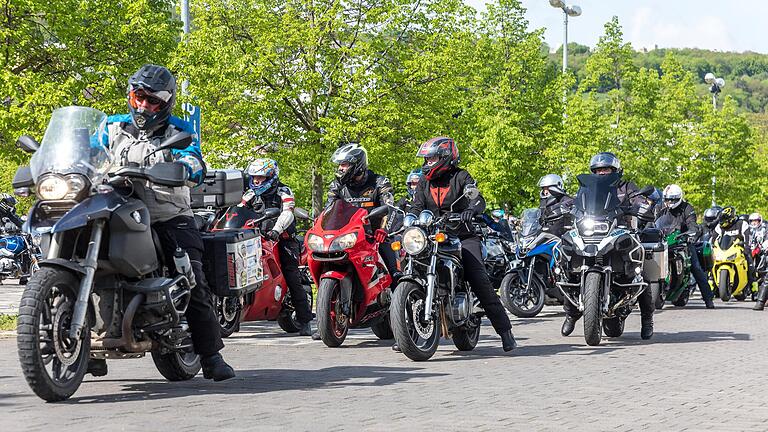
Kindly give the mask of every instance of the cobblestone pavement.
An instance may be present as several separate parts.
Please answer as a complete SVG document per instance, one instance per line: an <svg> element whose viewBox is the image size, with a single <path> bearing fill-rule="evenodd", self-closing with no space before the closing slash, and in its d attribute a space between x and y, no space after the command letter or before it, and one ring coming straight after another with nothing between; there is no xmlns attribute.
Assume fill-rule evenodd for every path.
<svg viewBox="0 0 768 432"><path fill-rule="evenodd" d="M110 361L110 374L102 378L89 377L70 401L48 405L33 395L20 375L14 339L0 339L0 431L74 430L210 430L289 431L360 430L371 431L474 430L703 431L768 431L768 407L762 402L768 395L764 370L768 370L768 313L751 312L752 303L717 303L718 310L708 311L698 299L682 310L668 307L656 316L656 334L650 342L640 340L638 312L629 318L625 335L592 348L585 345L580 326L568 339L558 335L563 316L557 307L549 307L537 318L513 322L521 347L508 356L501 351L499 338L486 325L479 348L469 353L458 352L445 340L432 361L416 363L390 350L390 342L377 340L368 330L354 331L342 348L331 349L309 339L285 334L272 324L249 324L227 341L224 357L239 371L236 379L216 384L198 377L188 382L168 383L156 371L150 359Z"/></svg>
<svg viewBox="0 0 768 432"><path fill-rule="evenodd" d="M20 301L24 287L16 284L18 280L5 280L0 286L0 314L17 314Z"/></svg>

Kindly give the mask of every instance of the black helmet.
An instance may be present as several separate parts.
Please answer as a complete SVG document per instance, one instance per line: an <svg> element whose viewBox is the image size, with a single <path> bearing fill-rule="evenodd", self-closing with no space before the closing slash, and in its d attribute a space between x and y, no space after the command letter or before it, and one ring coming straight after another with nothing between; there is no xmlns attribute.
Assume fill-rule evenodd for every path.
<svg viewBox="0 0 768 432"><path fill-rule="evenodd" d="M719 206L714 206L705 210L703 217L703 221L706 227L712 230L718 224L721 212L722 212L723 208Z"/></svg>
<svg viewBox="0 0 768 432"><path fill-rule="evenodd" d="M737 217L736 212L734 207L729 206L724 208L720 213L719 219L719 223L720 227L724 229L730 227L733 223L737 221Z"/></svg>
<svg viewBox="0 0 768 432"><path fill-rule="evenodd" d="M425 161L422 167L422 172L427 180L432 180L438 178L458 165L460 158L458 148L453 139L446 137L436 137L427 141L421 145L417 153L417 157L423 157ZM427 159L435 156L439 157L438 161L430 165L427 161Z"/></svg>
<svg viewBox="0 0 768 432"><path fill-rule="evenodd" d="M143 130L148 130L168 120L174 106L177 87L175 78L167 68L155 65L144 65L128 79L128 103L133 122L136 127ZM145 100L151 106L155 106L155 109L146 109L142 105Z"/></svg>
<svg viewBox="0 0 768 432"><path fill-rule="evenodd" d="M16 206L17 202L16 198L11 195L7 193L4 193L0 194L0 205L8 210L14 211Z"/></svg>
<svg viewBox="0 0 768 432"><path fill-rule="evenodd" d="M622 168L619 159L613 153L609 152L601 152L591 157L589 169L593 173L595 173L595 170L599 168L609 168L613 169L613 172L622 173Z"/></svg>
<svg viewBox="0 0 768 432"><path fill-rule="evenodd" d="M336 177L341 184L347 184L354 178L366 173L368 168L367 159L367 153L365 149L357 144L347 144L340 147L333 153L331 161L335 164L340 165L345 162L351 164L350 168L344 171L339 167L336 172Z"/></svg>

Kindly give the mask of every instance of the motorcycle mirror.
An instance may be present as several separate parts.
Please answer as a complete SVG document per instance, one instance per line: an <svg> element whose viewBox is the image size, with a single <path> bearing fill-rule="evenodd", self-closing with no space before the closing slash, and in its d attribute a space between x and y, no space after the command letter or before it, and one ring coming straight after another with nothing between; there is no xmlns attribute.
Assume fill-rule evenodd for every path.
<svg viewBox="0 0 768 432"><path fill-rule="evenodd" d="M471 200L472 200L476 199L479 195L480 194L478 188L473 184L469 185L467 185L464 190L464 196Z"/></svg>
<svg viewBox="0 0 768 432"><path fill-rule="evenodd" d="M646 186L633 194L633 196L643 196L647 197L651 195L655 190L656 189L652 186Z"/></svg>
<svg viewBox="0 0 768 432"><path fill-rule="evenodd" d="M265 211L264 215L264 219L269 219L274 218L279 216L281 212L281 209L275 208L270 208Z"/></svg>
<svg viewBox="0 0 768 432"><path fill-rule="evenodd" d="M294 210L294 213L297 218L307 220L309 219L309 213L304 209L300 207L296 207Z"/></svg>
<svg viewBox="0 0 768 432"><path fill-rule="evenodd" d="M24 151L28 153L35 153L39 149L40 145L35 139L28 135L23 135L17 139L16 143L17 147Z"/></svg>
<svg viewBox="0 0 768 432"><path fill-rule="evenodd" d="M377 217L382 215L387 212L388 212L389 208L386 206L381 206L371 211L367 216L368 220L369 219L373 217Z"/></svg>
<svg viewBox="0 0 768 432"><path fill-rule="evenodd" d="M168 138L162 142L160 146L155 150L158 151L171 148L174 149L183 149L187 147L192 144L192 135L186 132L182 132Z"/></svg>

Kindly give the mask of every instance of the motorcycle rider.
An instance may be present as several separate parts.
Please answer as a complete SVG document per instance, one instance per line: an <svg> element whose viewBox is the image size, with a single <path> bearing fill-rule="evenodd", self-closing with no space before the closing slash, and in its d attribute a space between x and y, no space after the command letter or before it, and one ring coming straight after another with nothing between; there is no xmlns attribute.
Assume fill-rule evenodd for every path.
<svg viewBox="0 0 768 432"><path fill-rule="evenodd" d="M476 235L472 222L475 216L482 214L486 204L481 196L471 202L466 198L459 199L467 186L476 183L468 172L458 167L459 161L459 151L453 139L446 137L435 137L422 144L416 156L425 158L423 166L424 181L420 182L414 195L411 214L418 215L424 210L430 210L436 217L451 211L451 205L456 202L452 211L460 214L462 223L454 230L448 230L449 234L456 235L461 241L464 275L488 316L495 330L501 336L504 352L516 348L516 342L511 330L511 323L490 281L482 258L481 247L481 239Z"/></svg>
<svg viewBox="0 0 768 432"><path fill-rule="evenodd" d="M714 232L720 219L720 215L723 209L721 206L715 205L705 210L703 217L703 223L705 230L704 235L709 235L711 240L714 236Z"/></svg>
<svg viewBox="0 0 768 432"><path fill-rule="evenodd" d="M503 239L510 241L514 240L511 229L505 217L505 213L503 209L497 209L492 211L490 216L484 213L481 216L488 227L498 233Z"/></svg>
<svg viewBox="0 0 768 432"><path fill-rule="evenodd" d="M713 230L712 239L712 244L717 244L721 236L728 235L741 241L743 253L748 265L747 273L748 277L747 285L747 289L751 291L751 287L756 279L755 270L751 252L749 249L751 242L751 232L749 222L738 217L734 208L730 206L722 209L719 213L717 220L717 224ZM761 291L758 295L758 301L754 308L759 310Z"/></svg>
<svg viewBox="0 0 768 432"><path fill-rule="evenodd" d="M653 315L655 307L651 291L647 289L638 297L641 315L641 338L645 340L650 339L653 335ZM624 174L619 160L612 152L602 152L593 156L590 161L590 171L597 175L608 175L614 173ZM637 195L631 196L640 190L632 181L621 180L617 188L618 197L622 207L629 209L635 205L639 205L644 197ZM582 314L575 305L568 301L564 301L564 308L566 316L560 332L564 336L569 336L575 328L576 323Z"/></svg>
<svg viewBox="0 0 768 432"><path fill-rule="evenodd" d="M691 271L698 286L707 309L715 309L713 300L714 296L709 285L708 277L702 266L694 242L700 235L699 228L696 217L695 210L692 205L683 199L684 195L681 186L674 184L670 184L665 187L663 191L663 199L664 205L657 213L656 220L665 215L669 215L674 218L675 224L680 227L681 233L694 232L694 235L687 244L691 265Z"/></svg>
<svg viewBox="0 0 768 432"><path fill-rule="evenodd" d="M558 174L548 174L540 178L538 185L540 189L540 201L539 205L540 213L540 222L543 229L556 236L561 237L573 223L570 212L573 206L573 199L565 192L563 179Z"/></svg>
<svg viewBox="0 0 768 432"><path fill-rule="evenodd" d="M749 220L751 235L751 243L750 248L755 249L759 246L762 250L766 250L766 247L763 246L767 239L766 237L767 231L766 227L766 223L764 222L760 213L755 212L749 215Z"/></svg>
<svg viewBox="0 0 768 432"><path fill-rule="evenodd" d="M420 167L411 171L406 177L407 195L398 200L395 206L402 210L406 213L408 213L411 205L416 188L419 182L423 177Z"/></svg>
<svg viewBox="0 0 768 432"><path fill-rule="evenodd" d="M16 198L11 195L7 193L2 193L0 196L0 220L7 218L9 222L15 225L15 229L20 229L23 224L23 220L17 215L16 210L16 206L17 202Z"/></svg>
<svg viewBox="0 0 768 432"><path fill-rule="evenodd" d="M193 134L193 143L185 149L172 149L152 154L147 160L148 166L161 162L174 162L182 164L188 172L188 186L170 187L133 182L134 194L146 204L149 210L153 227L159 238L167 262L173 262L173 253L178 246L188 254L196 281L185 316L188 322L195 353L200 355L204 377L216 381L226 380L235 376L235 372L224 360L219 352L224 347L220 334L220 327L212 304L210 291L202 268L203 242L192 213L189 187L202 183L206 170L198 140L191 124L171 114L175 101L177 89L175 78L166 67L148 64L143 66L128 79L127 96L129 114L108 116L105 134L101 138L101 143L111 149L116 167L137 163L143 165L147 156L165 139L182 132ZM96 376L106 375L106 361L92 360L89 364L89 372Z"/></svg>
<svg viewBox="0 0 768 432"><path fill-rule="evenodd" d="M291 294L291 300L296 312L297 320L300 324L299 336L308 336L312 334L311 328L312 312L303 287L299 270L299 259L301 251L301 246L294 235L296 231L296 225L294 213L295 203L294 196L290 188L279 180L279 165L274 159L260 158L251 162L246 171L249 178L248 189L243 196L241 206L249 206L259 213L271 208L280 208L281 212L277 219L262 222L261 231L270 240L278 242L279 257L282 271Z"/></svg>
<svg viewBox="0 0 768 432"><path fill-rule="evenodd" d="M394 205L391 182L387 178L368 169L367 152L362 146L353 143L340 146L332 156L331 161L338 166L335 174L336 178L330 185L326 204L326 208L332 205L336 200L341 199L351 204L365 209L369 212L378 207L385 205ZM397 267L397 256L391 247L391 243L388 239L387 222L387 216L370 219L370 226L375 229L374 238L379 244L379 252L386 267L392 278L392 287L396 286L402 274ZM320 334L316 330L311 337L315 340L320 340Z"/></svg>

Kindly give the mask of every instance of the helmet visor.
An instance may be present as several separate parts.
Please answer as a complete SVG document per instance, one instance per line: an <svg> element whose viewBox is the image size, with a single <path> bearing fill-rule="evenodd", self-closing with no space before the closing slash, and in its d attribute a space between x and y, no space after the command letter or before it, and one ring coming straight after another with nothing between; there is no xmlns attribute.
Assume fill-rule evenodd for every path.
<svg viewBox="0 0 768 432"><path fill-rule="evenodd" d="M129 91L129 104L135 109L142 109L154 113L159 111L165 107L167 101L157 95L140 88ZM169 92L160 92L164 94Z"/></svg>

